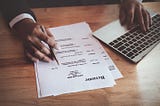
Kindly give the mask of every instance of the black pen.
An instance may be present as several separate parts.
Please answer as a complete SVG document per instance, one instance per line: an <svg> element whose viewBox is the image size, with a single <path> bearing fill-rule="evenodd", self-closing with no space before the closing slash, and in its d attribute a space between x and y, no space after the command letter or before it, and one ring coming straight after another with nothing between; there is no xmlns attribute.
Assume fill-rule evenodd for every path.
<svg viewBox="0 0 160 106"><path fill-rule="evenodd" d="M55 48L53 48L49 45L48 45L50 50L51 56L52 61L54 58L58 65L59 65L58 59L56 57L53 49ZM41 25L40 27L43 33L44 32L46 34L47 34L45 30L44 26Z"/></svg>

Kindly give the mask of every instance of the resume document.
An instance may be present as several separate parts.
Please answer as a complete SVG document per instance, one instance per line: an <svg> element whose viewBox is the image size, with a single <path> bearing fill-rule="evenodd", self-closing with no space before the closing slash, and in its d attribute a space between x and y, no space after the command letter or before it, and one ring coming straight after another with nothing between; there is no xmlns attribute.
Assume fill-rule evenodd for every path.
<svg viewBox="0 0 160 106"><path fill-rule="evenodd" d="M116 84L114 80L123 77L109 56L97 40L92 36L92 32L89 26L86 22L82 22L80 23L79 23L63 26L52 28L50 28L50 30L53 34L57 43L57 45L61 48L58 50L54 50L56 56L59 62L59 66L54 59L51 63L48 63L40 61L36 63L35 64L36 81L37 85L38 97L53 96L68 93L90 90L101 88L112 87Z"/></svg>

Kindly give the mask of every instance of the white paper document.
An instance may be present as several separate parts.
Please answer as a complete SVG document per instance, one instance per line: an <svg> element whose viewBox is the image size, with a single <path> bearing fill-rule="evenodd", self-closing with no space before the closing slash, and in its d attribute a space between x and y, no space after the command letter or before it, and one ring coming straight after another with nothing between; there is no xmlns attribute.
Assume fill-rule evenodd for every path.
<svg viewBox="0 0 160 106"><path fill-rule="evenodd" d="M73 24L59 27L51 28L50 29L50 30L53 34L57 43L60 48L59 50L55 50L55 53L57 58L59 62L59 66L55 61L48 63L40 61L36 63L35 64L35 69L37 86L38 96L39 97L54 96L67 93L76 92L101 88L109 87L113 87L116 84L114 80L123 77L109 56L105 51L98 41L92 36L92 32L88 24L84 22L80 22L82 23Z"/></svg>

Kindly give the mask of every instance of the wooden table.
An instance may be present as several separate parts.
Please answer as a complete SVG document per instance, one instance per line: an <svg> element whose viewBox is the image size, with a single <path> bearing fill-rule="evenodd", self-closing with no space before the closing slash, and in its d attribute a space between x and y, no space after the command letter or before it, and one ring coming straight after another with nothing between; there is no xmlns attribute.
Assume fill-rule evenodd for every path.
<svg viewBox="0 0 160 106"><path fill-rule="evenodd" d="M0 19L0 106L62 106L106 106L111 105L120 106L118 105L126 106L130 105L135 106L137 105L160 106L160 61L159 56L160 58L160 46L157 47L156 50L148 55L138 64L134 64L130 62L121 56L111 50L103 44L102 44L117 66L122 73L124 78L117 80L117 85L111 88L100 89L96 90L80 92L76 93L66 94L54 97L48 97L40 99L37 98L36 83L35 78L34 67L32 63L26 62L21 41L12 34L9 30L1 16ZM59 26L84 21L88 22L93 31L94 31L102 26L107 24L112 21L118 19L119 5L99 5L95 6L84 6L68 7L46 8L33 9L38 19L38 21L48 27ZM144 3L144 6L152 9L157 12L160 12L160 3L156 2L154 3Z"/></svg>

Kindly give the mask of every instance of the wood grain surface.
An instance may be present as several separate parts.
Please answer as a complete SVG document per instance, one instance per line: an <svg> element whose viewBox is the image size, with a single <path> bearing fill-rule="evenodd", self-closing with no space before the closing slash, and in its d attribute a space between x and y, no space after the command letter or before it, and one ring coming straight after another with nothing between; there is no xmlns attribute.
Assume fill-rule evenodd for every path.
<svg viewBox="0 0 160 106"><path fill-rule="evenodd" d="M107 106L111 105L116 106L160 106L160 68L150 68L142 67L144 61L137 64L132 63L127 60L118 54L114 52L109 48L106 45L102 44L117 66L121 72L123 74L124 78L117 80L117 85L111 88L107 88L95 90L61 95L59 96L53 96L40 99L37 98L36 84L35 77L34 68L33 64L26 61L21 41L10 31L1 15L0 17L0 106ZM86 21L90 26L93 31L113 21L114 20L118 19L119 9L119 5L96 5L94 6L81 6L65 7L47 8L43 8L33 9L37 17L39 23L43 24L48 27L53 27L75 23L83 21ZM155 2L153 3L144 3L144 6L153 10L160 13L160 2ZM148 61L148 65L154 63L158 64L160 67L160 61L159 63L153 59L152 61Z"/></svg>

